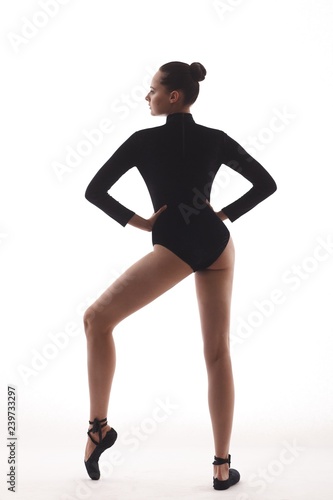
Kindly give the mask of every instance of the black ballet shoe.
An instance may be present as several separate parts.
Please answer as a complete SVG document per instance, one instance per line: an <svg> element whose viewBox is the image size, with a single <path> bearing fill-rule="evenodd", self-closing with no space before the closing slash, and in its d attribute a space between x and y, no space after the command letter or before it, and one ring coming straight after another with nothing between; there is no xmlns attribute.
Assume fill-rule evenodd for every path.
<svg viewBox="0 0 333 500"><path fill-rule="evenodd" d="M100 472L98 462L100 456L105 450L113 445L117 438L117 433L112 427L107 433L102 440L102 433L101 429L107 425L107 417L99 421L96 417L93 422L89 421L89 424L94 425L87 433L90 438L96 446L96 447L88 459L85 463L86 469L90 478L97 481L100 477ZM99 443L89 434L99 432Z"/></svg>
<svg viewBox="0 0 333 500"><path fill-rule="evenodd" d="M240 479L240 475L238 471L234 469L229 469L229 478L225 480L220 480L218 479L219 478L213 477L213 485L214 489L219 490L223 490L227 489L237 483ZM223 464L228 463L230 468L231 458L230 454L229 453L228 458L224 459L214 456L215 461L214 459L213 465L219 465Z"/></svg>

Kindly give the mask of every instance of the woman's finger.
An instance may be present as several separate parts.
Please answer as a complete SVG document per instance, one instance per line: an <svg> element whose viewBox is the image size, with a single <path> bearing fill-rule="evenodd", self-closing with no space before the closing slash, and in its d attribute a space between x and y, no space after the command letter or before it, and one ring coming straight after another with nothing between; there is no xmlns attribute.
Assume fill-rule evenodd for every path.
<svg viewBox="0 0 333 500"><path fill-rule="evenodd" d="M162 212L163 211L167 208L167 205L165 205L161 207L157 212L158 213Z"/></svg>

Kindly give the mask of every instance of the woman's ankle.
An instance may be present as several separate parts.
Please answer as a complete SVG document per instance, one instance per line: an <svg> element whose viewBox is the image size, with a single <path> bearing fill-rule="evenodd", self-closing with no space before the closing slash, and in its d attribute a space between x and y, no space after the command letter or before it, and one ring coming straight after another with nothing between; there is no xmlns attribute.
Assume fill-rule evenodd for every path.
<svg viewBox="0 0 333 500"><path fill-rule="evenodd" d="M215 477L220 480L227 480L229 477L229 465L227 464L222 464L220 465L214 465L214 477Z"/></svg>

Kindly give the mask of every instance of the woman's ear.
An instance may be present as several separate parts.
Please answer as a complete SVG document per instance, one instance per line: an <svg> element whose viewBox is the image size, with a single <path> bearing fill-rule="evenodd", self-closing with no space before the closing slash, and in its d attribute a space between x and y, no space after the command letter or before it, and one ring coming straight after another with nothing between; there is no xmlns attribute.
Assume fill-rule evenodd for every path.
<svg viewBox="0 0 333 500"><path fill-rule="evenodd" d="M175 103L180 101L181 99L181 92L177 90L170 92L170 96L169 99L171 103Z"/></svg>

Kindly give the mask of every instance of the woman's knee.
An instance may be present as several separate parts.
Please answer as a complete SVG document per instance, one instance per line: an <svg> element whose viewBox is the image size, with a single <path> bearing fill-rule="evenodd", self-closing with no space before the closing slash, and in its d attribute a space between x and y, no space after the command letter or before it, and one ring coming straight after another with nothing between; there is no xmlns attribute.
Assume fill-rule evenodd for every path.
<svg viewBox="0 0 333 500"><path fill-rule="evenodd" d="M230 353L229 340L225 339L217 344L210 343L204 346L204 354L205 360L207 367L214 366L217 362L221 363L225 362L229 362L230 358Z"/></svg>
<svg viewBox="0 0 333 500"><path fill-rule="evenodd" d="M85 329L86 333L88 329L92 327L96 316L96 314L93 308L91 306L84 312L83 319Z"/></svg>
<svg viewBox="0 0 333 500"><path fill-rule="evenodd" d="M112 332L113 326L112 322L109 316L108 320L103 313L103 311L97 310L99 309L93 306L90 306L85 312L83 318L85 332L87 337L89 337L96 334L96 333L101 334L106 334Z"/></svg>

